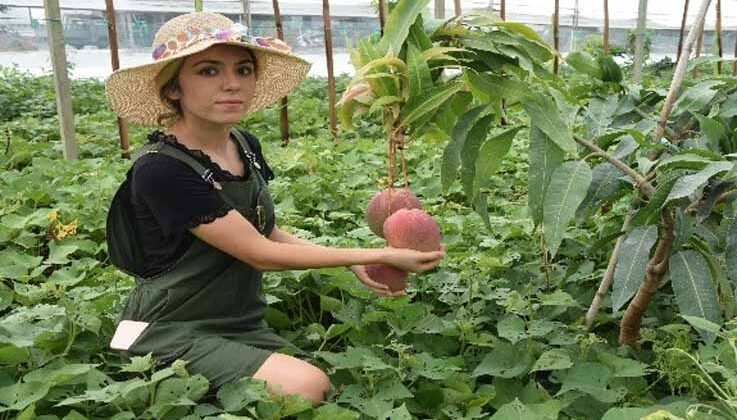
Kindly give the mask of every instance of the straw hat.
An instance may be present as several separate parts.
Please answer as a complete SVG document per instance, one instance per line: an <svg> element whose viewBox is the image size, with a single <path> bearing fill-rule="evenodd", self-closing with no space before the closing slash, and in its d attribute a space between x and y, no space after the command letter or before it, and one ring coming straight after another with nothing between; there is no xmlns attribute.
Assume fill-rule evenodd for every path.
<svg viewBox="0 0 737 420"><path fill-rule="evenodd" d="M309 62L292 54L288 45L278 39L261 37L250 37L245 26L235 23L223 15L206 12L197 12L178 16L165 23L156 34L153 44L153 62L116 71L109 76L105 82L108 101L115 113L129 121L145 125L158 125L158 117L172 112L160 99L159 90L165 80L159 82L159 73L169 64L176 60L205 50L215 44L224 44L241 46L250 49L256 58L257 76L255 92L247 112L251 113L260 110L284 97L304 80L311 66Z"/></svg>

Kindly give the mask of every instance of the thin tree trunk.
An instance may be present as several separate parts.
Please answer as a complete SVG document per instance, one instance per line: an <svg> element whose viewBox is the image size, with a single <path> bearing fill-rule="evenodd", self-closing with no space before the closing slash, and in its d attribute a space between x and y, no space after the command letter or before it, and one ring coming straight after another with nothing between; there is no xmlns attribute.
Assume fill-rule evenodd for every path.
<svg viewBox="0 0 737 420"><path fill-rule="evenodd" d="M603 39L604 55L610 55L609 40L609 0L604 0L604 24Z"/></svg>
<svg viewBox="0 0 737 420"><path fill-rule="evenodd" d="M633 83L638 85L641 81L642 69L644 57L644 37L646 28L647 10L647 0L639 0L638 19L636 36L635 41L635 54L633 68Z"/></svg>
<svg viewBox="0 0 737 420"><path fill-rule="evenodd" d="M662 138L675 101L677 98L685 75L686 69L690 55L699 32L702 32L705 16L711 1L712 0L703 0L698 13L687 38L684 50L676 66L671 84L655 130L654 139L656 143Z"/></svg>
<svg viewBox="0 0 737 420"><path fill-rule="evenodd" d="M385 6L386 8L385 1L386 0L379 0L378 5L379 10L379 14L380 32L383 37L383 33L386 19L385 12L386 14Z"/></svg>
<svg viewBox="0 0 737 420"><path fill-rule="evenodd" d="M454 6L455 16L457 17L461 15L462 14L461 5L461 0L454 0Z"/></svg>
<svg viewBox="0 0 737 420"><path fill-rule="evenodd" d="M653 296L658 289L662 278L668 268L668 264L674 240L674 221L669 209L662 210L660 234L654 255L649 261L646 270L646 275L634 297L626 309L620 324L619 344L638 349L639 345L640 331L642 318Z"/></svg>
<svg viewBox="0 0 737 420"><path fill-rule="evenodd" d="M500 0L500 16L502 20L506 20L506 0Z"/></svg>
<svg viewBox="0 0 737 420"><path fill-rule="evenodd" d="M679 39L676 61L680 60L680 58L682 51L684 35L687 21L687 15L689 4L689 0L685 0L681 25Z"/></svg>
<svg viewBox="0 0 737 420"><path fill-rule="evenodd" d="M111 54L111 63L113 71L118 70L120 66L119 61L119 57L117 36L114 5L112 0L105 0L106 4L106 16L108 28L108 37ZM128 159L130 158L129 142L127 126L126 122L119 117L117 119L119 135L119 139L122 157Z"/></svg>
<svg viewBox="0 0 737 420"><path fill-rule="evenodd" d="M716 7L716 23L715 27L716 33L716 40L719 60L717 63L717 73L720 74L722 73L723 44L722 33L722 13L721 0L717 0Z"/></svg>
<svg viewBox="0 0 737 420"><path fill-rule="evenodd" d="M434 5L434 10L435 18L438 19L444 19L445 17L445 0L435 0Z"/></svg>
<svg viewBox="0 0 737 420"><path fill-rule="evenodd" d="M68 75L60 8L57 0L44 0L44 7L47 21L48 41L53 71L57 113L63 149L63 155L66 160L76 160L78 156L78 150L75 133L70 83Z"/></svg>
<svg viewBox="0 0 737 420"><path fill-rule="evenodd" d="M329 115L329 128L331 135L335 138L337 138L337 127L336 102L335 79L333 69L333 55L332 46L331 23L329 4L329 0L323 0L323 12L324 26L325 46L327 62L328 79Z"/></svg>
<svg viewBox="0 0 737 420"><path fill-rule="evenodd" d="M735 31L735 44L734 51L733 70L733 75L737 75L737 31Z"/></svg>
<svg viewBox="0 0 737 420"><path fill-rule="evenodd" d="M242 8L244 14L246 19L246 25L249 29L250 31L252 24L252 17L250 3L252 2L249 0L241 0Z"/></svg>
<svg viewBox="0 0 737 420"><path fill-rule="evenodd" d="M555 0L555 5L553 27L554 48L556 54L554 58L554 73L558 75L559 67L560 52L559 39L559 11L560 9L559 4L559 0Z"/></svg>
<svg viewBox="0 0 737 420"><path fill-rule="evenodd" d="M288 146L289 140L288 104L288 99L286 96L281 100L280 125L280 130L282 145L284 147ZM278 0L272 0L277 38L284 41L284 35L279 3Z"/></svg>

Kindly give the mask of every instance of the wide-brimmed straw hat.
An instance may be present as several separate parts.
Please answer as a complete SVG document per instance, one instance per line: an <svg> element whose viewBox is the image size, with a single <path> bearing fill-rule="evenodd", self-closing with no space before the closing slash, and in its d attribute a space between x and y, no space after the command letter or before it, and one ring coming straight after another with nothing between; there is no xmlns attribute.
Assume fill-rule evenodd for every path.
<svg viewBox="0 0 737 420"><path fill-rule="evenodd" d="M137 66L118 70L111 74L105 82L107 99L115 113L126 120L144 125L158 125L160 116L173 112L160 98L159 91L164 81L160 80L159 74L167 65L187 56L203 51L216 44L224 44L240 46L250 49L255 56L257 77L255 92L247 112L251 113L260 110L284 97L304 80L311 66L309 62L293 54L287 44L274 38L248 36L247 27L235 23L223 15L206 12L197 12L178 16L165 23L156 33L153 44L152 62Z"/></svg>

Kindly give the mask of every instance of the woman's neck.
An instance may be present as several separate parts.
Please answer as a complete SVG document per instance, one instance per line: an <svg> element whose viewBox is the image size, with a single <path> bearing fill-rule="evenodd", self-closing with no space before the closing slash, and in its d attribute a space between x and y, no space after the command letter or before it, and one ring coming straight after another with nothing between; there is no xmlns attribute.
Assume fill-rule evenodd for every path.
<svg viewBox="0 0 737 420"><path fill-rule="evenodd" d="M213 124L208 122L200 122L194 123L186 119L181 119L167 131L176 137L179 142L191 149L198 149L218 153L224 151L228 146L229 135L232 125Z"/></svg>

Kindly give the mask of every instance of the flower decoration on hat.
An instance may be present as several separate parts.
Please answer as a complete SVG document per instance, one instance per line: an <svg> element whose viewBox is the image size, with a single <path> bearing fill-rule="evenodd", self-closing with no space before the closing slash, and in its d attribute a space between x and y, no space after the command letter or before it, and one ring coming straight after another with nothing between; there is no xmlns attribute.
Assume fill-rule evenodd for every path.
<svg viewBox="0 0 737 420"><path fill-rule="evenodd" d="M248 27L239 23L237 23L232 26L227 28L207 28L203 30L196 28L191 28L184 32L178 34L155 48L152 54L154 60L164 59L178 53L203 41L214 40L228 42L241 42L251 44L258 47L267 48L286 53L290 53L291 49L288 45L279 39L268 37L252 37L249 33Z"/></svg>

